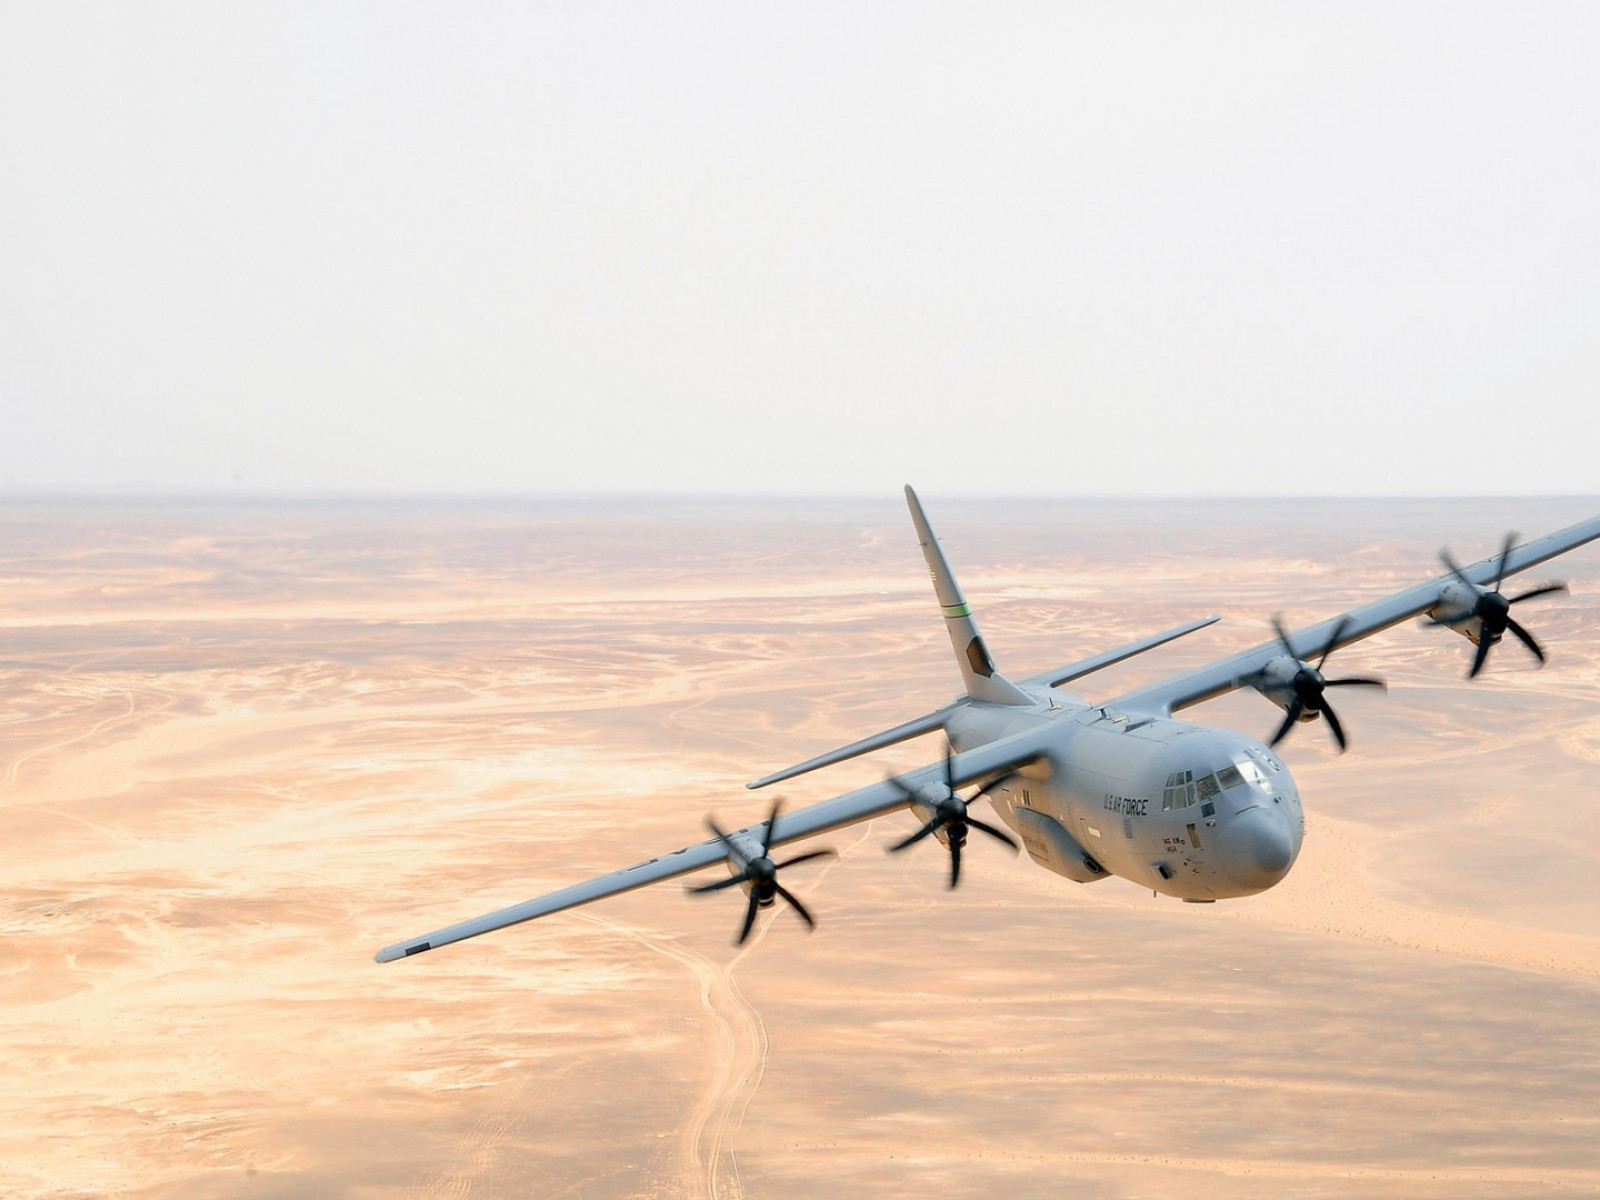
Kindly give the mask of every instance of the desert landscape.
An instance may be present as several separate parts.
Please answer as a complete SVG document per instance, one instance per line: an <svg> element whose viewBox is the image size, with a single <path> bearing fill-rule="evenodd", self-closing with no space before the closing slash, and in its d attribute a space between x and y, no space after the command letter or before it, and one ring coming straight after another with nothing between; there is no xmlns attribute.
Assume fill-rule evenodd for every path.
<svg viewBox="0 0 1600 1200"><path fill-rule="evenodd" d="M301 501L7 499L0 509L0 792L9 844L0 872L0 1040L13 1082L0 1097L0 1194L22 1198L361 1197L1261 1196L1501 1197L1600 1194L1600 545L1519 577L1508 591L1563 578L1572 589L1516 610L1551 652L1545 669L1509 640L1471 684L1467 641L1410 623L1339 653L1338 669L1386 676L1389 693L1340 697L1352 750L1338 757L1320 726L1298 728L1283 748L1309 813L1305 850L1287 880L1265 896L1185 906L1117 879L1080 887L983 843L952 894L937 845L890 858L883 847L915 826L903 815L819 839L840 855L785 878L820 918L814 935L781 906L737 949L740 893L690 897L674 882L384 966L378 947L702 839L708 812L731 824L762 819L773 798L743 782L945 703L959 683L896 480L881 501ZM1537 536L1600 511L1600 499L1277 501L958 500L921 493L1002 669L1018 677L1202 615L1221 624L1074 685L1093 699L1267 639L1274 612L1296 627L1436 574L1442 543L1466 563L1494 552L1508 527ZM772 788L801 805L937 757L931 737ZM1269 737L1280 714L1258 695L1233 694L1184 715Z"/></svg>

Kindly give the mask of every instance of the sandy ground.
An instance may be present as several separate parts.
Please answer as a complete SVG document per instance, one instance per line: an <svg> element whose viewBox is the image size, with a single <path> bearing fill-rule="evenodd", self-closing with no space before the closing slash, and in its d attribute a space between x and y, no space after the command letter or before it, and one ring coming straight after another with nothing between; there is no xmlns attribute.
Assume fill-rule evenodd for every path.
<svg viewBox="0 0 1600 1200"><path fill-rule="evenodd" d="M945 892L939 851L886 857L909 817L832 835L841 857L790 877L823 921L813 937L781 911L736 951L739 895L687 898L675 883L384 967L370 961L377 946L700 839L704 814L757 820L771 800L742 781L945 702L957 680L908 523L895 497L876 504L192 505L14 501L0 511L0 791L8 848L0 874L0 1039L12 1084L0 1093L0 1195L23 1197L554 1197L1567 1195L1600 1193L1600 549L1522 579L1567 578L1574 591L1517 609L1553 652L1544 671L1509 643L1470 686L1467 642L1409 625L1341 653L1333 668L1388 676L1390 693L1340 696L1354 748L1339 759L1318 727L1297 730L1286 751L1311 813L1307 846L1291 877L1265 897L1186 907L1115 880L1080 888L979 843L959 893ZM1019 676L1193 616L1222 613L1223 625L1084 682L1096 697L1264 639L1272 612L1300 625L1430 575L1443 540L1466 562L1490 552L1508 525L1535 535L1600 511L1600 500L1189 504L946 501L924 496L1003 668ZM937 755L929 740L784 786L802 804ZM1233 695L1187 715L1268 735L1278 713L1258 697Z"/></svg>

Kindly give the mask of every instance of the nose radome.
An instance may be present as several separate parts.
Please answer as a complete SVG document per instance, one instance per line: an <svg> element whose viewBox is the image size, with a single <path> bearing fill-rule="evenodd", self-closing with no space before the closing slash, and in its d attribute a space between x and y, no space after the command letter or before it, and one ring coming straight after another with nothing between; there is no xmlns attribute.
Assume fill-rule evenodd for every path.
<svg viewBox="0 0 1600 1200"><path fill-rule="evenodd" d="M1286 875L1296 855L1296 848L1287 820L1280 810L1257 807L1236 814L1227 824L1221 838L1230 874L1242 885L1259 890L1270 888Z"/></svg>

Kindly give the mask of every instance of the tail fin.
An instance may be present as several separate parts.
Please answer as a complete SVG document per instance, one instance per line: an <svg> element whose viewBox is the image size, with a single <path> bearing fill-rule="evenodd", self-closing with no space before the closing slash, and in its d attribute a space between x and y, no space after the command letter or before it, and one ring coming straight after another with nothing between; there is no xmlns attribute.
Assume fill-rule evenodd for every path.
<svg viewBox="0 0 1600 1200"><path fill-rule="evenodd" d="M1002 704L1032 704L1032 699L996 669L975 621L924 514L916 494L910 485L906 485L905 494L912 518L945 620L968 696L974 699Z"/></svg>

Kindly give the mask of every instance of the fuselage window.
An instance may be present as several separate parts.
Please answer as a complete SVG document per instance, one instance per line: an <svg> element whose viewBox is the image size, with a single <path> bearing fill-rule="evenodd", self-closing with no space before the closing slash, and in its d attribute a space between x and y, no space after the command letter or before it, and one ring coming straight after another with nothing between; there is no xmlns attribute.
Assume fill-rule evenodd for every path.
<svg viewBox="0 0 1600 1200"><path fill-rule="evenodd" d="M1238 768L1231 765L1219 770L1216 774L1217 783L1220 790L1224 790L1243 785L1245 781Z"/></svg>

